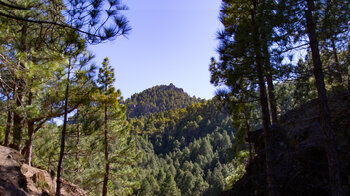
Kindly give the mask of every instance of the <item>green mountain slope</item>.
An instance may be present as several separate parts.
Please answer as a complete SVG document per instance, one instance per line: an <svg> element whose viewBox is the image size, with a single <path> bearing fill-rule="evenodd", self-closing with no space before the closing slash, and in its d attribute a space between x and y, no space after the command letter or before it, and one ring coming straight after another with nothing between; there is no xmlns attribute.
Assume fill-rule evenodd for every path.
<svg viewBox="0 0 350 196"><path fill-rule="evenodd" d="M138 178L142 187L133 193L136 195L218 195L224 188L225 182L225 178L229 176L234 169L233 164L229 161L231 156L227 152L234 143L234 130L232 126L232 121L227 112L223 109L219 109L217 100L203 100L190 98L184 91L171 85L169 86L156 86L132 97L136 106L144 105L144 103L155 103L160 100L164 101L157 107L153 107L154 111L160 112L150 112L150 110L138 110L137 115L133 118L129 117L129 122L131 130L135 138L137 149L143 153L143 158L139 165L139 169ZM155 100L152 102L147 102L144 100ZM138 103L137 100L141 100L143 103ZM137 110L131 110L131 114ZM145 98L140 95L145 95Z"/></svg>
<svg viewBox="0 0 350 196"><path fill-rule="evenodd" d="M146 116L153 113L168 111L172 109L179 108L184 108L189 105L197 102L201 100L194 97L191 97L180 88L175 87L172 83L169 85L159 85L145 90L140 93L137 93L133 95L124 102L127 107L127 117L131 118L135 117Z"/></svg>

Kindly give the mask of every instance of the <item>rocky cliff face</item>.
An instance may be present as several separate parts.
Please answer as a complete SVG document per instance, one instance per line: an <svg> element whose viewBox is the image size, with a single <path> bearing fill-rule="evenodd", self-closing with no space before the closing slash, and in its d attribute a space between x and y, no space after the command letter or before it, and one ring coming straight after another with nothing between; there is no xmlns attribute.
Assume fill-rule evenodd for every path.
<svg viewBox="0 0 350 196"><path fill-rule="evenodd" d="M323 139L319 117L319 112L317 100L313 100L306 104L287 113L280 118L280 125L271 127L273 135L274 171L276 175L276 180L280 195L289 195L293 196L302 195L330 195L330 190L328 176L328 167L327 158L324 150ZM333 125L336 133L337 148L339 155L342 179L343 183L344 195L350 195L350 97L349 93L334 95L329 101ZM221 195L237 195L241 196L248 195L268 195L267 190L265 168L265 158L263 134L263 130L257 130L249 135L249 140L254 144L256 155L248 164L246 168L247 173L234 185L233 189L222 193Z"/></svg>
<svg viewBox="0 0 350 196"><path fill-rule="evenodd" d="M17 151L0 145L0 196L25 196L54 195L56 187L56 179L47 172L47 171L36 168L23 163L24 161L23 156ZM61 192L63 196L86 196L89 194L77 186L66 181L63 181L63 186Z"/></svg>

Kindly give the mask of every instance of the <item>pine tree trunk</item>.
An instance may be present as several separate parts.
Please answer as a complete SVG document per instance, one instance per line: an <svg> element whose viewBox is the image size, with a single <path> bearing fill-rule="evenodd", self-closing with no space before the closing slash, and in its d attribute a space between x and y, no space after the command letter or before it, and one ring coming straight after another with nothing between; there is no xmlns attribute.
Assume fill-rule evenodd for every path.
<svg viewBox="0 0 350 196"><path fill-rule="evenodd" d="M343 82L342 78L342 74L340 73L342 73L341 68L338 57L337 50L335 44L335 42L333 38L331 38L332 46L333 51L332 51L334 56L335 64L337 72L336 77L339 84L342 84Z"/></svg>
<svg viewBox="0 0 350 196"><path fill-rule="evenodd" d="M28 124L28 138L25 149L26 149L25 156L26 163L30 166L31 164L32 151L32 147L34 136L34 122L32 121L30 121L26 124Z"/></svg>
<svg viewBox="0 0 350 196"><path fill-rule="evenodd" d="M77 146L76 159L78 162L79 158L79 152L80 136L80 123L78 122L79 118L79 108L76 113L76 117L77 129ZM79 172L79 167L78 170Z"/></svg>
<svg viewBox="0 0 350 196"><path fill-rule="evenodd" d="M276 101L274 93L274 87L272 78L272 74L271 73L267 73L266 78L267 78L269 101L270 105L269 103L271 114L272 124L276 124L278 123L277 110Z"/></svg>
<svg viewBox="0 0 350 196"><path fill-rule="evenodd" d="M266 41L264 38L266 36L264 35L263 34L264 46L263 50L264 56L266 73L266 77L268 86L268 91L269 103L271 114L272 124L276 124L278 123L277 110L276 101L274 91L273 78L272 73L272 69L270 61L270 57ZM264 32L262 33L264 34Z"/></svg>
<svg viewBox="0 0 350 196"><path fill-rule="evenodd" d="M274 196L278 195L276 183L274 179L273 170L273 159L271 141L271 134L269 130L270 122L270 117L267 98L266 91L265 81L263 71L263 62L262 60L260 39L258 26L255 20L257 8L257 4L256 0L252 0L254 10L252 10L251 17L252 15L253 36L254 46L254 50L256 57L256 66L258 77L259 90L260 96L260 102L262 111L262 115L264 135L265 148L266 162L266 173L267 177L268 191L270 196Z"/></svg>
<svg viewBox="0 0 350 196"><path fill-rule="evenodd" d="M314 73L315 77L318 96L320 111L320 116L323 134L325 138L325 148L328 160L328 165L331 191L333 196L343 196L342 183L339 168L339 163L338 156L336 148L335 137L334 131L331 125L331 121L326 91L325 87L324 78L320 56L315 24L313 20L312 11L313 7L313 0L307 0L307 8L305 12L306 13L307 31L308 37L309 37L313 63L314 67Z"/></svg>
<svg viewBox="0 0 350 196"><path fill-rule="evenodd" d="M266 35L267 34L266 27L268 25L265 25L261 27L261 35L263 47L264 61L264 66L266 73L265 72L268 88L268 98L271 115L272 124L278 124L277 107L275 96L274 89L272 68L270 60L270 54L268 49L268 45ZM266 4L265 0L262 1L262 5L265 9ZM265 13L263 12L262 14L264 18Z"/></svg>
<svg viewBox="0 0 350 196"><path fill-rule="evenodd" d="M15 109L13 117L13 148L19 151L21 151L22 132L23 128L24 119L22 115L17 111ZM21 88L19 88L18 87L16 97L17 95L16 102L17 107L21 107L23 103L24 98L23 91L25 89ZM24 84L18 84L20 86ZM21 83L20 81L19 83Z"/></svg>
<svg viewBox="0 0 350 196"><path fill-rule="evenodd" d="M8 99L9 99L7 103L8 111L7 121L5 133L5 138L4 145L9 148L10 142L11 129L13 128L13 117L14 113L13 112L13 108L11 108L11 102L10 100L11 98L13 102L15 99L16 90L16 86L14 83L13 88L12 97L9 96ZM13 72L12 74L14 74Z"/></svg>
<svg viewBox="0 0 350 196"><path fill-rule="evenodd" d="M105 122L104 139L105 157L105 163L106 161L105 168L105 172L103 184L103 190L102 195L105 196L107 195L108 178L109 176L109 164L108 155L109 157L108 150L108 126L107 122L108 118L107 108L107 104L105 104L105 112L104 110L105 115L105 119L104 124Z"/></svg>
<svg viewBox="0 0 350 196"><path fill-rule="evenodd" d="M10 140L10 136L12 125L13 116L13 112L9 109L8 113L7 124L6 123L5 138L4 144L7 148L9 145Z"/></svg>
<svg viewBox="0 0 350 196"><path fill-rule="evenodd" d="M62 167L63 160L64 156L65 144L66 128L67 124L68 106L69 96L70 75L71 69L71 59L69 60L68 69L67 83L66 86L65 99L64 112L65 110L64 116L64 120L63 124L61 140L60 151L59 161L57 171L57 177L56 184L57 182L56 189L56 196L60 196L61 183Z"/></svg>
<svg viewBox="0 0 350 196"><path fill-rule="evenodd" d="M14 127L13 130L13 143L14 149L15 149L21 152L22 130L23 132L24 119L23 115L18 112L15 109L14 113L13 122ZM16 104L18 108L22 106L23 104L24 99L25 83L25 79L21 76L18 77L20 78L15 77L16 85L15 91L14 95L16 100ZM27 22L24 22L21 31L21 41L19 49L22 52L27 52L27 43L26 45L27 35L28 26ZM18 67L20 71L23 71L25 67L23 63L24 62L20 62L19 67Z"/></svg>
<svg viewBox="0 0 350 196"><path fill-rule="evenodd" d="M25 148L24 147L25 160L28 165L31 165L32 146L32 145L34 137L34 122L30 120L27 121L28 131L28 140L27 140ZM32 103L32 99L33 95L32 92L30 92L28 98L28 105L31 105Z"/></svg>

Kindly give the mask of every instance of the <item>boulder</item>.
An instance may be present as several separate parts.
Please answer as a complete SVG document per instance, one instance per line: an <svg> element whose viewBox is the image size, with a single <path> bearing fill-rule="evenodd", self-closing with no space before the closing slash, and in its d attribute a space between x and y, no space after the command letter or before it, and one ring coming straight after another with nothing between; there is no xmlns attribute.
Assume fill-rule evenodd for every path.
<svg viewBox="0 0 350 196"><path fill-rule="evenodd" d="M44 170L40 169L24 164L24 160L22 156L18 151L0 145L0 196L34 196L55 195L56 185L56 178L52 178L48 172ZM77 186L62 179L62 183L61 196L87 196L88 193Z"/></svg>

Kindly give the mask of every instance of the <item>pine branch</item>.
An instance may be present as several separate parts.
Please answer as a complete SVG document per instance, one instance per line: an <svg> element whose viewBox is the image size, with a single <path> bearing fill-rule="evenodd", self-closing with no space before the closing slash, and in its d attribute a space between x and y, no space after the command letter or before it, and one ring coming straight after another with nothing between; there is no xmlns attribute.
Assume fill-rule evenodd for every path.
<svg viewBox="0 0 350 196"><path fill-rule="evenodd" d="M0 5L2 5L6 7L11 8L18 10L30 10L30 8L22 7L17 5L13 5L6 3L2 1L0 1Z"/></svg>

